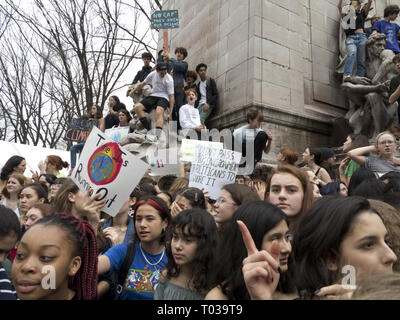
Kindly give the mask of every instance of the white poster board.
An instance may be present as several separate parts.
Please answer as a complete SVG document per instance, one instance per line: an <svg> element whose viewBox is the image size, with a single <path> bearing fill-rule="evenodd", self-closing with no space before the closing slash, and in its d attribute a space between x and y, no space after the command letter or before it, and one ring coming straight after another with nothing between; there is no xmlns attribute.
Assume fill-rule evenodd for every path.
<svg viewBox="0 0 400 320"><path fill-rule="evenodd" d="M46 148L30 145L16 143L3 141L0 141L0 147L2 151L0 154L0 169L3 167L10 157L17 155L25 158L27 166L24 175L27 177L32 177L31 170L35 172L40 173L38 166L40 161L45 161L46 157L50 155L55 155L60 156L62 160L70 163L70 151ZM68 175L68 168L60 170L60 174Z"/></svg>
<svg viewBox="0 0 400 320"><path fill-rule="evenodd" d="M114 217L117 213L146 172L148 165L136 157L113 141L97 128L95 127L91 132L86 142L76 166L71 176L72 180L76 183L80 190L85 193L91 188L97 193L103 195L97 200L107 199L106 205L101 210Z"/></svg>
<svg viewBox="0 0 400 320"><path fill-rule="evenodd" d="M190 178L189 187L195 187L200 189L204 188L208 193L211 199L217 199L220 194L222 187L228 184L235 183L236 173L237 175L238 167L241 157L241 153L230 150L213 148L208 146L200 145L196 145L195 159L192 163L190 174Z"/></svg>
<svg viewBox="0 0 400 320"><path fill-rule="evenodd" d="M191 139L182 139L182 143L181 148L182 157L181 159L182 161L193 162L195 159L196 146L198 145L219 149L223 149L223 143L221 142L214 142L206 141Z"/></svg>
<svg viewBox="0 0 400 320"><path fill-rule="evenodd" d="M177 175L179 171L178 156L178 148L163 149L159 149L153 148L155 149L150 149L146 152L147 160L151 170L150 176L161 176L171 174Z"/></svg>
<svg viewBox="0 0 400 320"><path fill-rule="evenodd" d="M125 126L127 127L120 127L107 129L105 130L105 134L112 140L115 142L119 143L122 137L126 136L129 132L129 126Z"/></svg>

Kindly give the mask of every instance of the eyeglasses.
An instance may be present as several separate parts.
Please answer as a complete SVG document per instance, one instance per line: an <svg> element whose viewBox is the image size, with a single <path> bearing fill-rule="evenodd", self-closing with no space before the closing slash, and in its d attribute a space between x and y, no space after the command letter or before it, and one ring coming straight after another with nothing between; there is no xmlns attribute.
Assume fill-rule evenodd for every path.
<svg viewBox="0 0 400 320"><path fill-rule="evenodd" d="M235 203L229 202L225 199L220 197L220 199L219 197L216 201L216 203L220 204L224 204L225 203L237 206L237 204Z"/></svg>

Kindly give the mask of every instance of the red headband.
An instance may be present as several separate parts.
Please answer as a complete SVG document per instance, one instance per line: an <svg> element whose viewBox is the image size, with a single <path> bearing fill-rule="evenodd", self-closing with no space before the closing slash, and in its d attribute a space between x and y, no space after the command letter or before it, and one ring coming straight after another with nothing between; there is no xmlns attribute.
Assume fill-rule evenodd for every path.
<svg viewBox="0 0 400 320"><path fill-rule="evenodd" d="M148 204L163 214L163 215L168 216L167 212L161 207L158 203L151 199L147 199L149 200L142 200L138 202L135 206L135 207L134 211L136 212L138 207L143 204Z"/></svg>

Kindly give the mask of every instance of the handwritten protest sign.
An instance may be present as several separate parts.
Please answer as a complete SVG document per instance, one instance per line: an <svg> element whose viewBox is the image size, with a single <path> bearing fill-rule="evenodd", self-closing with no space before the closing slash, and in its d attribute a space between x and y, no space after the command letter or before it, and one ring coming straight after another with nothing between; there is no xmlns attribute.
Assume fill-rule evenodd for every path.
<svg viewBox="0 0 400 320"><path fill-rule="evenodd" d="M198 144L195 151L195 159L192 163L191 169L189 186L199 188L199 189L203 188L208 192L211 199L217 199L223 186L227 184L235 183L236 175L241 156L240 152L224 149L220 149Z"/></svg>
<svg viewBox="0 0 400 320"><path fill-rule="evenodd" d="M197 145L206 146L213 148L219 149L223 149L223 143L221 142L214 142L198 140L190 139L182 139L182 143L181 148L182 157L181 159L182 161L193 162L195 159L195 155L196 147Z"/></svg>
<svg viewBox="0 0 400 320"><path fill-rule="evenodd" d="M151 149L146 152L147 156L147 160L150 166L151 170L150 176L160 176L170 174L178 174L179 169L178 160L178 148L171 148L169 149Z"/></svg>
<svg viewBox="0 0 400 320"><path fill-rule="evenodd" d="M158 11L154 12L151 16L151 28L154 29L168 29L179 28L179 21L178 10L170 10L166 11Z"/></svg>
<svg viewBox="0 0 400 320"><path fill-rule="evenodd" d="M80 143L81 142L85 142L91 131L91 130L94 126L98 126L98 120L75 119L71 119L67 130L64 139L67 140L76 142Z"/></svg>
<svg viewBox="0 0 400 320"><path fill-rule="evenodd" d="M127 127L120 127L107 129L105 130L105 134L113 141L118 143L121 139L123 137L129 133L129 126L125 126Z"/></svg>
<svg viewBox="0 0 400 320"><path fill-rule="evenodd" d="M107 199L106 205L101 210L112 216L115 216L145 173L148 167L146 163L137 158L109 138L97 128L94 127L86 142L78 162L71 176L72 180L76 183L80 190L85 193L91 188L96 192L102 195L99 200Z"/></svg>

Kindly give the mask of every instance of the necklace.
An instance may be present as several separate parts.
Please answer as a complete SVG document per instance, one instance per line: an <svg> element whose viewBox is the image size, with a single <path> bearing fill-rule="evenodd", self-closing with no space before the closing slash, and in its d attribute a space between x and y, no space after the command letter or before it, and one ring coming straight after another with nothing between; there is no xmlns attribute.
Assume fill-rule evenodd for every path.
<svg viewBox="0 0 400 320"><path fill-rule="evenodd" d="M161 262L165 253L165 247L159 260L155 263L154 264L149 262L149 261L144 253L143 248L142 250L141 243L139 246L142 254L147 263L152 266L157 270L157 268L155 266Z"/></svg>

